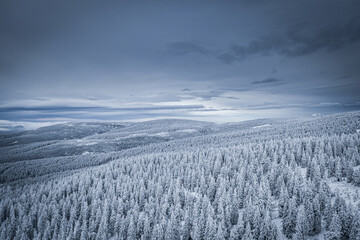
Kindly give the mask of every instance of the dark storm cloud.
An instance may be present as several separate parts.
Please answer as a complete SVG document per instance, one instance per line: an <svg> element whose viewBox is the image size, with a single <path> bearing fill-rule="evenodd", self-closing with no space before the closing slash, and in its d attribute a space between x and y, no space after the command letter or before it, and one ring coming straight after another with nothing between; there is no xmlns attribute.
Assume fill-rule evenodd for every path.
<svg viewBox="0 0 360 240"><path fill-rule="evenodd" d="M297 57L312 54L318 51L323 50L328 52L332 52L352 44L360 41L360 21L356 19L353 19L341 25L337 24L333 24L317 29L316 27L314 30L309 22L294 25L288 28L286 32L282 33L276 32L263 36L258 39L252 40L249 44L245 45L234 44L227 52L218 56L218 59L222 60L226 63L231 63L235 61L244 61L248 57L255 55L259 55L268 56L274 53L288 57Z"/></svg>
<svg viewBox="0 0 360 240"><path fill-rule="evenodd" d="M176 55L183 55L191 53L203 54L214 57L228 64L238 61L243 61L252 56L257 55L268 56L274 54L278 54L287 57L297 57L312 54L318 51L323 50L327 52L332 52L360 41L360 19L352 19L343 24L335 23L318 28L312 26L310 22L305 22L292 25L284 32L275 32L250 41L247 45L234 44L229 49L222 53L217 49L208 49L198 44L191 42L174 42L168 44L169 53Z"/></svg>
<svg viewBox="0 0 360 240"><path fill-rule="evenodd" d="M266 79L252 82L252 84L256 84L254 85L261 84L271 84L275 83L278 84L282 82L283 81L282 79L272 78L268 78Z"/></svg>

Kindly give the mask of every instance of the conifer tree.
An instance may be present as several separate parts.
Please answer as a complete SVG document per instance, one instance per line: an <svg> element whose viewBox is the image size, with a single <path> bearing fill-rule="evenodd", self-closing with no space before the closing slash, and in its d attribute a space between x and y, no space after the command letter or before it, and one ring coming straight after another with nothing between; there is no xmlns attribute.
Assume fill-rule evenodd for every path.
<svg viewBox="0 0 360 240"><path fill-rule="evenodd" d="M164 239L163 232L163 230L160 224L156 224L154 227L152 234L152 239L160 239L160 240ZM188 238L183 238L186 239L190 239Z"/></svg>
<svg viewBox="0 0 360 240"><path fill-rule="evenodd" d="M145 216L144 225L143 231L142 240L149 240L151 237L151 229L150 222L148 216Z"/></svg>
<svg viewBox="0 0 360 240"><path fill-rule="evenodd" d="M188 240L190 238L191 228L191 224L189 215L187 211L185 213L184 221L183 225L181 229L181 233L182 239Z"/></svg>
<svg viewBox="0 0 360 240"><path fill-rule="evenodd" d="M81 227L80 222L78 219L75 224L74 231L73 235L75 239L80 239L81 233Z"/></svg>
<svg viewBox="0 0 360 240"><path fill-rule="evenodd" d="M303 205L301 205L298 209L296 221L296 225L295 234L293 238L295 240L305 240L307 239L306 236L308 232L309 227L307 221L305 214L305 209Z"/></svg>
<svg viewBox="0 0 360 240"><path fill-rule="evenodd" d="M328 230L330 226L332 220L333 214L334 211L330 200L328 200L325 205L324 216L325 225L325 229L327 229Z"/></svg>
<svg viewBox="0 0 360 240"><path fill-rule="evenodd" d="M176 240L181 238L180 237L178 231L178 226L179 228L177 221L175 212L172 212L170 220L168 222L165 234L165 238L168 239L172 239Z"/></svg>
<svg viewBox="0 0 360 240"><path fill-rule="evenodd" d="M340 162L341 161L337 160L335 166L335 176L337 180L337 181L341 181L342 179L342 174Z"/></svg>
<svg viewBox="0 0 360 240"><path fill-rule="evenodd" d="M243 234L242 240L254 240L254 238L252 234L251 228L249 223L247 223L244 235Z"/></svg>
<svg viewBox="0 0 360 240"><path fill-rule="evenodd" d="M131 215L130 219L129 224L127 235L127 239L132 240L136 240L137 238L137 231L136 224L134 220L134 217Z"/></svg>
<svg viewBox="0 0 360 240"><path fill-rule="evenodd" d="M283 217L283 233L284 233L286 237L291 238L292 236L295 231L296 223L296 217L297 213L296 210L296 201L293 197L289 202Z"/></svg>
<svg viewBox="0 0 360 240"><path fill-rule="evenodd" d="M217 226L217 230L216 234L215 239L226 239L226 230L227 232L224 221L223 219Z"/></svg>
<svg viewBox="0 0 360 240"><path fill-rule="evenodd" d="M238 219L236 225L233 226L230 232L230 239L240 239L240 238L244 233L244 224L243 219L241 214L238 214Z"/></svg>
<svg viewBox="0 0 360 240"><path fill-rule="evenodd" d="M208 214L207 220L206 222L205 235L205 239L207 239L211 240L215 239L216 233L216 223L213 218L211 214Z"/></svg>
<svg viewBox="0 0 360 240"><path fill-rule="evenodd" d="M265 211L261 225L259 237L259 239L263 240L267 240L271 234L271 220L269 214L269 213L266 209Z"/></svg>
<svg viewBox="0 0 360 240"><path fill-rule="evenodd" d="M319 195L317 194L314 199L313 202L314 220L313 230L313 234L319 234L321 231L322 226L321 225L321 212L319 200Z"/></svg>
<svg viewBox="0 0 360 240"><path fill-rule="evenodd" d="M329 240L340 240L341 238L341 222L337 213L334 213L332 218L331 223L329 227L329 229L326 235L326 239Z"/></svg>
<svg viewBox="0 0 360 240"><path fill-rule="evenodd" d="M51 238L50 226L50 222L48 220L46 223L45 231L43 235L43 239L46 240L50 240Z"/></svg>
<svg viewBox="0 0 360 240"><path fill-rule="evenodd" d="M80 240L87 240L88 238L88 230L86 221L84 220L81 227L81 231Z"/></svg>
<svg viewBox="0 0 360 240"><path fill-rule="evenodd" d="M349 239L353 239L360 240L360 207L358 207L355 211L352 221L351 225L351 229L349 235Z"/></svg>
<svg viewBox="0 0 360 240"><path fill-rule="evenodd" d="M289 197L288 194L287 189L284 184L281 188L279 200L279 217L283 217L283 215L286 209L284 208L287 206L285 206L288 201Z"/></svg>
<svg viewBox="0 0 360 240"><path fill-rule="evenodd" d="M263 220L260 211L259 207L256 207L255 209L254 218L252 223L253 227L252 236L253 234L254 239L259 239L261 230L262 230Z"/></svg>

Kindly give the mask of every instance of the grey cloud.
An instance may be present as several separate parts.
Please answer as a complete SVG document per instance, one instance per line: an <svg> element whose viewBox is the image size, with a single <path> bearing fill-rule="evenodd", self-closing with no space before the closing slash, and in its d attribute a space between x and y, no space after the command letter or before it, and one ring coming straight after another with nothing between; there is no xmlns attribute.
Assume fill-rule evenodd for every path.
<svg viewBox="0 0 360 240"><path fill-rule="evenodd" d="M87 97L83 99L94 101L99 100L98 98L94 97Z"/></svg>
<svg viewBox="0 0 360 240"><path fill-rule="evenodd" d="M346 75L342 76L335 78L335 80L338 80L347 79L351 77L351 75Z"/></svg>
<svg viewBox="0 0 360 240"><path fill-rule="evenodd" d="M345 105L346 104L341 104L337 102L323 102L319 103L307 103L287 104L277 104L267 103L260 105L249 105L245 107L245 109L250 110L265 110L278 109L297 108L334 108L347 106L356 107L357 105L356 103Z"/></svg>
<svg viewBox="0 0 360 240"><path fill-rule="evenodd" d="M234 44L229 49L224 52L217 50L208 49L196 43L190 42L173 42L168 44L168 52L175 55L184 55L192 53L207 55L217 58L227 64L245 60L249 57L254 55L269 56L273 54L277 54L288 57L297 57L311 54L321 50L328 52L332 52L346 46L360 41L360 21L353 19L341 25L330 25L319 28L313 28L309 23L305 22L300 23L290 26L286 32L274 32L251 41L246 45Z"/></svg>
<svg viewBox="0 0 360 240"><path fill-rule="evenodd" d="M191 92L187 93L187 97L188 96L191 98L201 98L203 100L210 100L214 98L220 97L224 92L224 91L200 91L198 92Z"/></svg>
<svg viewBox="0 0 360 240"><path fill-rule="evenodd" d="M226 63L232 63L236 61L244 61L247 57L259 54L263 56L268 56L275 53L287 57L298 57L314 53L321 50L332 52L346 46L360 41L360 22L356 20L351 20L339 26L335 25L331 25L317 29L311 29L310 23L301 23L292 26L284 33L275 32L271 34L263 36L258 39L252 41L247 45L234 44L227 52L216 57Z"/></svg>
<svg viewBox="0 0 360 240"><path fill-rule="evenodd" d="M323 28L318 31L307 32L305 27L301 26L298 28L294 28L289 30L287 35L289 39L293 46L289 46L279 51L286 56L295 57L313 53L319 50L324 49L329 52L334 51L349 44L351 44L360 41L360 24L357 20L353 20L346 23L341 26L327 26Z"/></svg>
<svg viewBox="0 0 360 240"><path fill-rule="evenodd" d="M228 53L225 53L221 54L215 57L218 59L224 62L225 63L230 64L238 60L238 57L234 54Z"/></svg>
<svg viewBox="0 0 360 240"><path fill-rule="evenodd" d="M248 88L221 88L220 90L224 91L237 92L245 92L253 90L254 89Z"/></svg>
<svg viewBox="0 0 360 240"><path fill-rule="evenodd" d="M304 92L303 90L303 95L316 96L331 96L332 101L336 101L349 102L359 99L356 97L354 98L353 96L358 96L359 91L360 87L360 83L356 82L342 83L343 79L341 79L339 84L334 84L315 86L309 86Z"/></svg>
<svg viewBox="0 0 360 240"><path fill-rule="evenodd" d="M206 109L203 105L194 105L158 105L140 106L130 107L114 108L105 106L93 107L69 106L50 106L28 107L0 107L0 119L12 120L16 119L27 120L43 118L58 118L58 116L75 119L85 119L95 115L97 119L128 119L148 116L152 117L157 116L172 116L174 111L172 110L177 110L176 115L180 116L181 112L198 111Z"/></svg>
<svg viewBox="0 0 360 240"><path fill-rule="evenodd" d="M49 111L53 112L60 111L110 111L108 110L115 111L131 111L136 110L140 111L153 110L164 110L183 109L187 109L204 108L204 106L202 105L171 105L169 106L157 106L135 107L116 108L104 107L92 107L60 106L51 106L29 107L0 107L0 112L7 112L30 111Z"/></svg>
<svg viewBox="0 0 360 240"><path fill-rule="evenodd" d="M283 81L283 80L275 78L268 78L266 79L252 82L252 84L266 84L279 83Z"/></svg>

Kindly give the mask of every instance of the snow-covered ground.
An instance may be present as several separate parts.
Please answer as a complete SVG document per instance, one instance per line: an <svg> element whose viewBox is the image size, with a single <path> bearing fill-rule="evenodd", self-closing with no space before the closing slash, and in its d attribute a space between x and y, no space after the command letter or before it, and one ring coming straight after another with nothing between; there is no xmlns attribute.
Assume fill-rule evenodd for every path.
<svg viewBox="0 0 360 240"><path fill-rule="evenodd" d="M254 126L253 128L257 129L255 128L261 128L271 126L271 124L263 124L265 125Z"/></svg>
<svg viewBox="0 0 360 240"><path fill-rule="evenodd" d="M356 187L351 183L349 183L345 181L336 181L335 178L331 178L329 181L329 186L332 192L336 193L337 192L338 192L340 196L344 197L348 204L349 203L355 206L358 204L360 204L360 188Z"/></svg>
<svg viewBox="0 0 360 240"><path fill-rule="evenodd" d="M67 238L80 239L79 235L89 239L118 239L122 237L137 239L148 233L148 239L178 239L176 237L198 239L230 239L230 235L236 239L244 235L253 235L253 239L260 239L261 234L278 239L288 239L300 231L295 227L312 220L312 228L305 233L304 239L326 239L327 234L345 223L343 216L351 216L351 223L346 223L349 229L339 228L345 239L351 239L349 234L356 232L360 198L360 189L352 182L347 182L347 171L343 171L351 166L356 173L360 168L360 111L312 118L288 120L263 119L236 123L223 124L169 119L136 123L117 123L91 122L62 124L0 136L0 239L21 238L20 233L27 233L23 238L47 238L52 239ZM330 191L320 188L319 181L326 182ZM327 211L319 209L319 202L326 206ZM324 228L329 218L331 222L329 229ZM38 220L31 224L36 214ZM335 176L343 180L337 182ZM311 209L304 213L301 209Z"/></svg>

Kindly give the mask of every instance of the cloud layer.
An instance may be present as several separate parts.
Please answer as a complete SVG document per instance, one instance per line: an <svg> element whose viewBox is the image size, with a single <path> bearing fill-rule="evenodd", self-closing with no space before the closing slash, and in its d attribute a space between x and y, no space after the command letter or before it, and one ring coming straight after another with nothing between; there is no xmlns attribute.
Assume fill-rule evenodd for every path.
<svg viewBox="0 0 360 240"><path fill-rule="evenodd" d="M48 121L85 119L98 120L136 120L166 117L173 117L220 121L233 121L269 117L284 117L310 115L317 112L326 113L359 109L360 75L358 64L360 56L360 4L357 0L341 1L334 0L274 1L175 1L171 3L142 1L70 1L50 2L45 0L21 1L1 1L0 9L0 119L15 121Z"/></svg>

